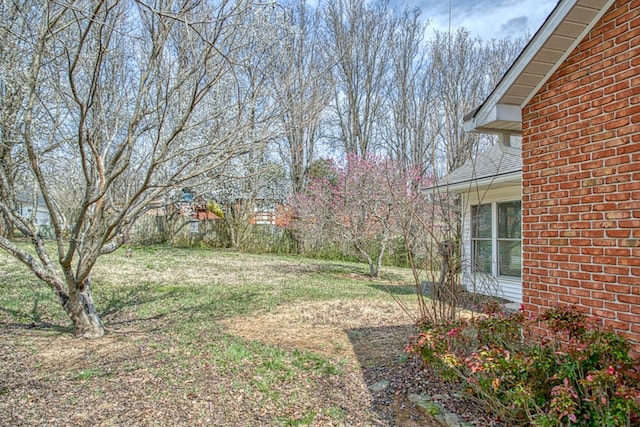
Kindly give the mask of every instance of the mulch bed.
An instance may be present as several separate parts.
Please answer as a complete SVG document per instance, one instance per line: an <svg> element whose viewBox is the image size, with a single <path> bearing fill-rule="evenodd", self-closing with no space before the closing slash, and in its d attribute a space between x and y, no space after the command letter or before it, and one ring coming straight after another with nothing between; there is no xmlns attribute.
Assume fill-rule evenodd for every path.
<svg viewBox="0 0 640 427"><path fill-rule="evenodd" d="M463 421L475 426L504 426L500 422L490 415L479 402L472 400L461 391L460 385L440 378L437 373L430 369L423 367L418 357L412 357L404 363L391 366L376 366L364 369L363 374L366 384L374 384L385 379L390 382L389 387L380 392L373 393L373 402L375 411L391 426L407 427L427 425L431 418L407 398L413 394L422 394L430 396L448 411L457 414Z"/></svg>

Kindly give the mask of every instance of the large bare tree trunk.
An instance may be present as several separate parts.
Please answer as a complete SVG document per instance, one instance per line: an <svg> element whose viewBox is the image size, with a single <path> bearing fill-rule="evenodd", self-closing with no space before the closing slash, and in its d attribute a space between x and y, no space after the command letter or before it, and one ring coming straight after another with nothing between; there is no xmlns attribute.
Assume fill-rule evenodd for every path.
<svg viewBox="0 0 640 427"><path fill-rule="evenodd" d="M0 248L5 250L28 267L33 273L53 290L63 308L73 323L75 336L85 338L98 338L104 335L106 330L94 306L91 291L90 281L88 277L80 282L76 281L74 276L70 269L66 270L67 281L62 280L58 269L54 265L44 249L44 241L33 230L23 229L23 233L32 231L32 242L36 250L36 257L31 255L13 242L0 236Z"/></svg>
<svg viewBox="0 0 640 427"><path fill-rule="evenodd" d="M90 279L85 279L83 283L78 286L74 284L69 288L71 289L65 307L66 311L74 325L74 336L81 338L100 338L105 334L106 330L95 308L92 297L90 283Z"/></svg>

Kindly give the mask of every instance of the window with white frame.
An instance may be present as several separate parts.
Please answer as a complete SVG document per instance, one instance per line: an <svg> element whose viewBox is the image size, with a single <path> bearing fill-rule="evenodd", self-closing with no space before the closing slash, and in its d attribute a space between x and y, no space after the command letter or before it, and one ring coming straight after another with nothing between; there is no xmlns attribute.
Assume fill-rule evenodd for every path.
<svg viewBox="0 0 640 427"><path fill-rule="evenodd" d="M491 274L493 270L492 263L492 204L481 204L483 205L472 206L472 255L474 271Z"/></svg>
<svg viewBox="0 0 640 427"><path fill-rule="evenodd" d="M475 272L491 274L496 276L521 277L521 201L516 201L488 203L472 206L471 213L471 229L472 259Z"/></svg>

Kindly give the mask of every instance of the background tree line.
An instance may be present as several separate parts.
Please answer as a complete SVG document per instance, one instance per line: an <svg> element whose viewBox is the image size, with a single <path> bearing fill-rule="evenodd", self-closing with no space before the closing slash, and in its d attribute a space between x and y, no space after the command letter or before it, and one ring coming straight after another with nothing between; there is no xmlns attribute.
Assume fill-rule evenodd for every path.
<svg viewBox="0 0 640 427"><path fill-rule="evenodd" d="M418 170L425 176L440 176L460 166L492 142L488 136L465 133L462 127L463 117L483 100L521 49L526 40L483 40L475 38L463 28L450 33L430 30L427 18L417 9L393 7L388 1L341 0L311 5L302 0L272 6L278 13L279 24L288 29L287 34L270 53L278 56L270 61L264 57L253 79L260 79L261 88L274 103L275 112L269 137L261 145L225 167L225 179L208 182L197 190L224 205L227 216L215 228L219 244L237 248L249 248L256 230L251 230L247 221L267 194L276 203L284 203L291 195L305 191L326 160L345 161L351 155L365 158L369 155L386 157L404 172ZM323 246L327 239L308 241L305 247L294 232L292 245L300 249ZM288 248L291 239L285 239Z"/></svg>

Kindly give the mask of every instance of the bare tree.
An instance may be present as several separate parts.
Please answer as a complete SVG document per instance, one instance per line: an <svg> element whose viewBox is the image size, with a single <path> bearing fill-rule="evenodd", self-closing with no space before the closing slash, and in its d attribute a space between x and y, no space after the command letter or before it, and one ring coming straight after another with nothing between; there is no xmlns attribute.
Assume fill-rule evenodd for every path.
<svg viewBox="0 0 640 427"><path fill-rule="evenodd" d="M211 180L201 189L206 193L212 194L213 198L221 204L225 214L220 223L224 243L236 249L243 249L252 232L251 224L255 215L255 209L268 188L275 186L275 176L282 170L269 159L274 136L279 134L279 122L282 115L283 107L279 97L280 85L272 85L274 75L282 65L286 56L288 47L295 35L284 9L273 4L266 7L253 8L242 18L252 32L240 51L241 64L236 66L236 78L242 83L238 93L243 112L239 119L238 126L246 125L249 131L237 136L239 145L253 145L253 149L239 156L213 172L219 175L219 179Z"/></svg>
<svg viewBox="0 0 640 427"><path fill-rule="evenodd" d="M245 249L253 231L257 213L262 212L267 204L269 209L275 209L275 204L282 203L286 193L284 186L284 172L281 164L269 160L266 156L258 157L260 151L251 156L247 155L233 161L228 164L227 172L220 175L219 184L211 192L211 196L222 208L224 215L219 221L219 230L222 243L235 249Z"/></svg>
<svg viewBox="0 0 640 427"><path fill-rule="evenodd" d="M50 213L55 236L55 247L52 253L33 222L18 215L13 208L15 180L4 161L0 167L0 213L31 242L31 249L0 236L0 247L21 261L52 288L74 325L76 336L92 338L102 336L106 330L93 305L90 284L91 270L100 256L112 252L122 244L128 228L143 214L150 203L177 188L194 183L238 155L251 149L256 143L254 138L238 138L252 129L239 118L245 111L242 98L238 96L241 83L233 73L245 57L239 53L250 37L256 37L242 16L254 6L250 1L228 2L112 1L86 0L77 2L33 1L23 5L11 4L12 11L0 7L2 25L12 18L12 30L2 32L2 36L21 59L24 92L10 104L19 110L19 120L2 134L16 135L11 151L24 151L27 159L26 181L33 180ZM63 212L61 195L66 185L72 187L76 206Z"/></svg>
<svg viewBox="0 0 640 427"><path fill-rule="evenodd" d="M434 162L447 165L444 172L449 172L461 166L484 149L494 140L476 134L465 132L463 128L464 116L481 103L515 58L516 54L521 50L524 40L483 42L479 39L474 38L464 29L460 29L454 33L436 32L429 42L429 54L434 90L433 98L435 102L432 109L431 123L433 128L437 130L439 152L434 155Z"/></svg>
<svg viewBox="0 0 640 427"><path fill-rule="evenodd" d="M24 182L24 170L27 165L24 148L19 145L20 120L23 109L24 91L24 59L21 54L19 47L23 42L14 38L12 34L16 32L21 33L29 30L25 27L26 23L17 18L20 12L20 5L4 2L0 7L3 17L3 21L0 25L0 163L2 167L2 173L6 175L9 184L0 188L0 198L7 200L16 200L15 188L17 181L21 180L20 187L33 186L32 182ZM0 210L0 236L9 237L13 235L14 227L9 217Z"/></svg>
<svg viewBox="0 0 640 427"><path fill-rule="evenodd" d="M419 10L407 10L398 16L394 35L391 39L391 67L384 119L380 121L383 131L384 149L406 170L418 166L424 175L432 165L431 158L438 130L430 127L430 116L434 103L434 90L433 71L428 60L424 36L426 28L420 17Z"/></svg>
<svg viewBox="0 0 640 427"><path fill-rule="evenodd" d="M364 156L370 151L374 151L379 131L377 124L382 115L388 83L392 56L390 47L396 23L395 17L388 5L388 0L377 0L370 2L363 0L338 0L327 4L324 11L326 40L326 47L337 61L333 71L334 86L333 103L333 114L337 127L335 139L341 143L344 152Z"/></svg>
<svg viewBox="0 0 640 427"><path fill-rule="evenodd" d="M273 84L281 110L280 117L283 135L279 143L279 153L283 163L287 165L293 193L301 191L306 187L310 166L316 154L316 146L320 136L321 118L331 99L331 69L332 59L327 54L322 43L320 31L321 8L313 10L304 0L298 0L286 9L288 25L295 30L290 38L286 40L283 53L286 60L281 62L279 66L274 67L275 72Z"/></svg>

